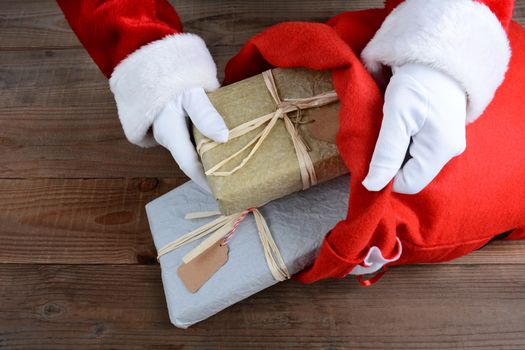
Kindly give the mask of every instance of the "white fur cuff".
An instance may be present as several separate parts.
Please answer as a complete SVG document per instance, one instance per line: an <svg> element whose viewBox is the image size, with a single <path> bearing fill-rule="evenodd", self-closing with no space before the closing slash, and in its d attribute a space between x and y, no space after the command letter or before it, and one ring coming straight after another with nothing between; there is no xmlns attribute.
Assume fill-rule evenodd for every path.
<svg viewBox="0 0 525 350"><path fill-rule="evenodd" d="M162 110L169 100L185 89L192 87L201 87L208 91L214 90L220 86L216 76L216 66L203 40L196 35L183 33L167 36L142 47L131 54L116 67L109 81L111 90L115 96L119 117L125 134L129 141L143 147L148 147L156 145L154 138L148 132L155 118Z"/></svg>
<svg viewBox="0 0 525 350"><path fill-rule="evenodd" d="M510 47L506 33L495 14L487 6L472 0L406 0L389 15L362 54L363 61L371 73L375 75L381 70L382 65L399 66L411 62L426 64L444 72L458 81L467 93L469 101L467 112L467 122L472 122L480 116L491 101L497 89L503 81L511 55Z"/></svg>

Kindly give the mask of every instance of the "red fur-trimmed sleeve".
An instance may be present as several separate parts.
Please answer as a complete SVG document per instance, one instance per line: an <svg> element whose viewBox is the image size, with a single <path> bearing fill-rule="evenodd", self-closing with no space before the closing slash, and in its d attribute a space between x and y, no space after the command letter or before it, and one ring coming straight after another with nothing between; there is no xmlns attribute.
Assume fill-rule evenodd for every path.
<svg viewBox="0 0 525 350"><path fill-rule="evenodd" d="M130 54L142 46L171 34L182 32L182 26L176 12L170 4L164 0L147 1L139 0L57 0L58 3L71 27L81 42L104 74L109 78L115 67Z"/></svg>
<svg viewBox="0 0 525 350"><path fill-rule="evenodd" d="M203 40L195 34L182 33L182 28L178 15L167 0L57 0L59 5L63 11L71 27L93 59L107 77L116 100L119 117L126 136L130 142L145 147L157 145L149 130L155 119L169 101L186 88L201 87L208 91L215 89L219 86L216 76L216 66Z"/></svg>

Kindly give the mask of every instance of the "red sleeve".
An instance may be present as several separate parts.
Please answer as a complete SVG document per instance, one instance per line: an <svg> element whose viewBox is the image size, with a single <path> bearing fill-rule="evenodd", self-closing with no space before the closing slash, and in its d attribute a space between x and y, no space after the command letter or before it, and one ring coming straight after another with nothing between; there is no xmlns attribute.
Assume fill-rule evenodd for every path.
<svg viewBox="0 0 525 350"><path fill-rule="evenodd" d="M154 0L150 1L138 0L57 0L58 3L71 27L102 72L109 78L117 65L130 54L146 44L160 39L168 35L181 32L182 28L178 15L170 4L165 0Z"/></svg>
<svg viewBox="0 0 525 350"><path fill-rule="evenodd" d="M95 62L109 79L110 88L114 95L120 120L125 134L129 141L143 147L155 146L156 142L149 131L155 119L169 101L186 89L193 87L203 87L207 92L219 86L216 75L216 66L203 40L195 34L182 33L182 28L178 15L167 0L57 0L70 25Z"/></svg>

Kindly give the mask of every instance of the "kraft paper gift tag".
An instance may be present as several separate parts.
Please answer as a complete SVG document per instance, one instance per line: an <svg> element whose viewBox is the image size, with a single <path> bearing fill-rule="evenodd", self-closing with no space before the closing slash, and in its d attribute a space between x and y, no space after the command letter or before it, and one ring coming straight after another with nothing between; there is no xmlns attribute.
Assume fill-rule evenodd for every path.
<svg viewBox="0 0 525 350"><path fill-rule="evenodd" d="M228 261L228 254L229 248L227 244L222 244L218 242L197 256L187 263L183 263L178 269L177 272L180 278L190 293L195 293Z"/></svg>

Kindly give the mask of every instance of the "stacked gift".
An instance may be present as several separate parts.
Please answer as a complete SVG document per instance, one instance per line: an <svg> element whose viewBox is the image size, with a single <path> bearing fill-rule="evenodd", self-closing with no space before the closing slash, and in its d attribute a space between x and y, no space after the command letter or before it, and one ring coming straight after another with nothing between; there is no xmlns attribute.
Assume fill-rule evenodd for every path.
<svg viewBox="0 0 525 350"><path fill-rule="evenodd" d="M301 68L287 69L277 68L214 91L208 95L212 103L224 119L230 131L229 143L216 144L194 129L194 137L213 193L223 213L229 214L241 211L247 208L260 206L270 201L348 173L335 144L335 138L338 128L338 116L339 106L338 99L333 87L330 73L326 71L317 71Z"/></svg>
<svg viewBox="0 0 525 350"><path fill-rule="evenodd" d="M176 327L186 328L278 282L279 275L274 275L275 270L266 257L268 244L262 239L271 238L278 250L269 252L275 255L275 261L282 257L285 278L300 271L313 261L326 233L339 221L345 217L349 192L349 179L347 175L312 188L271 202L259 209L258 213L264 218L270 233L269 237L261 236L254 214L247 215L228 241L229 250L226 262L197 290L188 290L186 283L191 281L183 280L179 274L184 258L206 240L206 236L198 240L180 239L189 233L220 217L191 219L187 218L188 214L218 211L218 205L212 197L191 181L149 203L146 208L155 245L159 252L163 283L171 321Z"/></svg>

